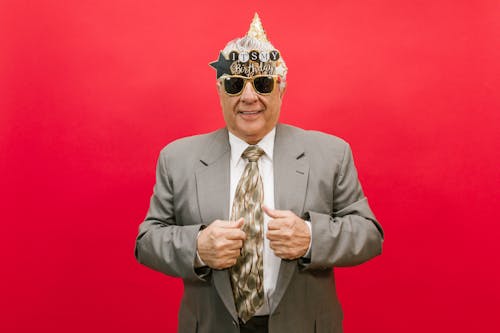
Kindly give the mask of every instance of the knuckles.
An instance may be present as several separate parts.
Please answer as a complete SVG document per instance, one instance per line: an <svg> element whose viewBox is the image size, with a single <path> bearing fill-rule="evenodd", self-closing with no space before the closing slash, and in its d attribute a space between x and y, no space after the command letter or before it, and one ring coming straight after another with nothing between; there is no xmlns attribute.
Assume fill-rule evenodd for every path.
<svg viewBox="0 0 500 333"><path fill-rule="evenodd" d="M222 241L218 240L216 242L215 240L214 246L213 246L217 253L221 251L220 250L224 249L225 245Z"/></svg>
<svg viewBox="0 0 500 333"><path fill-rule="evenodd" d="M294 233L293 230L289 229L284 232L284 238L287 240L292 240L293 238Z"/></svg>

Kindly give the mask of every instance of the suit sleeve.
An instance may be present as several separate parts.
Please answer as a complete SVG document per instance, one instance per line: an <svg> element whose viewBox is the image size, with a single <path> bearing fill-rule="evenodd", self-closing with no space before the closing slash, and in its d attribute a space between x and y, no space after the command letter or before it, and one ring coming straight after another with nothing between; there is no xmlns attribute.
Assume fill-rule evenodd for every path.
<svg viewBox="0 0 500 333"><path fill-rule="evenodd" d="M383 231L371 210L359 182L350 147L346 144L342 161L337 172L334 186L332 214L330 215L310 211L306 213L306 218L311 221L312 231L312 242L310 262L305 259L301 259L304 269L326 269L335 266L351 266L360 264L380 254L382 250L383 236Z"/></svg>
<svg viewBox="0 0 500 333"><path fill-rule="evenodd" d="M156 175L156 182L146 218L140 225L135 247L135 257L142 264L168 275L191 280L203 280L204 273L193 267L196 257L197 237L202 225L177 225L174 206L174 194L172 180L169 176L167 164L166 150L162 150L158 161Z"/></svg>

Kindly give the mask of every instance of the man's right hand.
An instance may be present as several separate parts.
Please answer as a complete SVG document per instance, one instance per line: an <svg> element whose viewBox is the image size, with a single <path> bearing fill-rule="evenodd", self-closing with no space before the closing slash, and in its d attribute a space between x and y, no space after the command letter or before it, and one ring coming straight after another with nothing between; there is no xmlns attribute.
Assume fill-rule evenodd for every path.
<svg viewBox="0 0 500 333"><path fill-rule="evenodd" d="M216 220L200 232L197 242L197 250L200 257L205 264L214 269L223 269L233 266L240 254L246 235L241 229L244 223L244 219L241 218L235 222Z"/></svg>

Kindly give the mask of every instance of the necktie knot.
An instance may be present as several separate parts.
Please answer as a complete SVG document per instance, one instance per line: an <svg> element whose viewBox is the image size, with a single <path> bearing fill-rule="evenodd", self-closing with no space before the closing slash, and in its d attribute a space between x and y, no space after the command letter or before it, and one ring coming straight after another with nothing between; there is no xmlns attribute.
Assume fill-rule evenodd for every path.
<svg viewBox="0 0 500 333"><path fill-rule="evenodd" d="M256 162L265 152L259 146L255 145L249 145L242 154L242 157L246 159L248 159L249 162Z"/></svg>

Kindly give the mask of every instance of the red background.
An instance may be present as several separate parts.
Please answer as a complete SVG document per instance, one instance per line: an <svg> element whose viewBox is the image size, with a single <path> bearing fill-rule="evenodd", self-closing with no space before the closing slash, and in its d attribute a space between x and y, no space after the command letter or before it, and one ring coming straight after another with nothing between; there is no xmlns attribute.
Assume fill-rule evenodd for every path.
<svg viewBox="0 0 500 333"><path fill-rule="evenodd" d="M174 139L224 126L215 90L215 71L208 66L228 40L245 34L255 10L259 12L271 42L283 53L289 67L288 88L280 120L309 129L318 129L341 136L351 143L364 188L373 209L387 232L383 255L362 266L337 270L339 295L345 310L345 332L498 332L500 230L497 209L499 202L500 2L447 0L409 1L272 1L198 1L15 1L0 2L0 217L1 221L0 330L4 332L175 332L177 313L183 283L136 264L132 251L138 225L145 216L153 186L156 159L160 149Z"/></svg>

